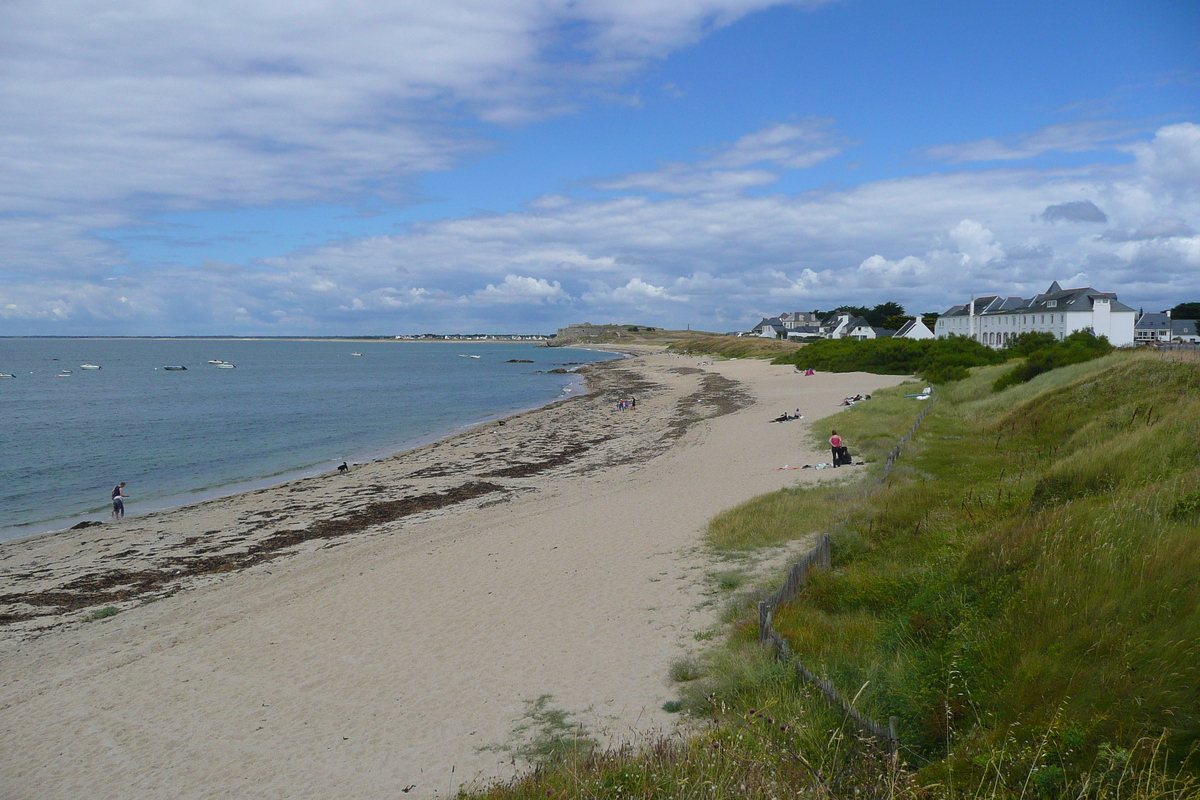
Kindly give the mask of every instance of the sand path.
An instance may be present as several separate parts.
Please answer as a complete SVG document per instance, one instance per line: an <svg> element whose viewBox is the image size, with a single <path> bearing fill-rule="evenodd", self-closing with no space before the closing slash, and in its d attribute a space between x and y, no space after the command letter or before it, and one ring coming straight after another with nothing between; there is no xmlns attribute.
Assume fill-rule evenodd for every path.
<svg viewBox="0 0 1200 800"><path fill-rule="evenodd" d="M150 563L188 532L207 531L228 549L235 530L251 536L250 510L278 517L297 497L348 505L392 474L408 494L437 492L487 471L473 457L544 429L546 419L587 416L577 434L596 442L590 456L530 473L491 477L504 491L365 528L350 536L301 542L286 556L164 587L157 602L130 601L118 616L83 625L77 615L38 634L34 621L12 626L0 646L0 795L6 798L431 797L450 795L462 782L512 775L512 755L496 747L513 743L512 730L537 698L571 713L594 735L610 739L673 723L660 706L674 696L666 676L670 663L698 645L692 634L709 628L717 617L704 577L715 565L699 545L703 526L716 512L763 492L847 473L776 470L780 466L827 460L798 423L766 424L778 412L800 408L810 421L835 413L842 396L900 382L900 378L859 374L803 376L759 361L704 362L660 352L619 366L642 377L637 412L615 412L607 402L534 412L411 456L362 467L352 484L319 479L147 518L116 536L110 528L0 547L0 580L37 588L34 566L52 583L96 567L72 554L85 543ZM713 407L702 386L713 375L736 381L752 403L741 410L672 430L684 402Z"/></svg>

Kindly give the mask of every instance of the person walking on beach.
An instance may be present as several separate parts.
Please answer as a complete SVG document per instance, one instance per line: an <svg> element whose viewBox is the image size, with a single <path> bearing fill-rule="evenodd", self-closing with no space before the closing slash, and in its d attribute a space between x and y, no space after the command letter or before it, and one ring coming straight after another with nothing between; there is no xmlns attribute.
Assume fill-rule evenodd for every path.
<svg viewBox="0 0 1200 800"><path fill-rule="evenodd" d="M124 518L124 505L123 500L129 496L124 493L125 482L120 482L112 491L111 495L113 504L112 515L113 520Z"/></svg>

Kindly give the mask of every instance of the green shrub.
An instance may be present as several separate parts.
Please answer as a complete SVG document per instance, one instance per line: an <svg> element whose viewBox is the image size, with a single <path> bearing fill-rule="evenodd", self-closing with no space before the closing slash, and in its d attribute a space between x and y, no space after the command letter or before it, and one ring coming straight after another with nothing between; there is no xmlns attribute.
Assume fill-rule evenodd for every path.
<svg viewBox="0 0 1200 800"><path fill-rule="evenodd" d="M971 367L1002 363L1004 358L999 352L966 337L952 336L933 340L917 340L890 338L860 340L848 339L824 339L805 346L802 350L777 356L772 363L794 365L801 369L811 368L831 372L863 371L879 374L919 374L932 383L945 383L964 379Z"/></svg>
<svg viewBox="0 0 1200 800"><path fill-rule="evenodd" d="M1039 375L1060 367L1085 362L1111 353L1113 348L1105 336L1097 337L1089 331L1078 331L1059 341L1054 341L1052 334L1021 334L1012 352L1026 355L1026 361L1000 377L993 385L994 391L1000 391L1010 386L1026 382Z"/></svg>

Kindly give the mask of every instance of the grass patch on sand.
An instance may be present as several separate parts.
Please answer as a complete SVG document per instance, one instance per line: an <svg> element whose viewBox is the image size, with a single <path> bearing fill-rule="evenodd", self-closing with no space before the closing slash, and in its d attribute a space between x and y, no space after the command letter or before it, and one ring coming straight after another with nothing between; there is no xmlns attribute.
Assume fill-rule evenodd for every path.
<svg viewBox="0 0 1200 800"><path fill-rule="evenodd" d="M115 616L120 613L119 609L113 606L108 606L91 612L84 617L84 622L91 622L106 619Z"/></svg>

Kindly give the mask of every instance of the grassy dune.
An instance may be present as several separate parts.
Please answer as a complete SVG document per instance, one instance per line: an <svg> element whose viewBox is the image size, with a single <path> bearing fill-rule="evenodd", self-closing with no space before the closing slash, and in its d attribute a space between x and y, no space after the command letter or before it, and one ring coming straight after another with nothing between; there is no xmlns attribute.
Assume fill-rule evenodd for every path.
<svg viewBox="0 0 1200 800"><path fill-rule="evenodd" d="M904 767L898 768L856 737L787 670L765 658L757 647L753 595L730 598L728 640L715 648L679 689L693 736L669 738L613 753L573 754L507 786L492 788L486 797L667 797L696 798L870 795L928 797L1199 797L1200 691L1200 362L1147 354L1122 353L1050 372L994 395L991 385L1005 366L978 368L969 379L943 389L937 405L883 487L864 498L862 484L786 490L756 499L714 518L708 534L714 549L734 555L822 529L834 533L834 570L816 574L801 598L777 613L774 623L813 672L827 676L874 718L899 717ZM837 423L856 453L879 459L920 408L899 386L845 413Z"/></svg>
<svg viewBox="0 0 1200 800"><path fill-rule="evenodd" d="M673 342L668 349L672 351L685 354L712 355L727 358L764 358L773 359L793 353L805 345L785 340L775 340L749 336L741 337L714 335L707 336L695 336Z"/></svg>

